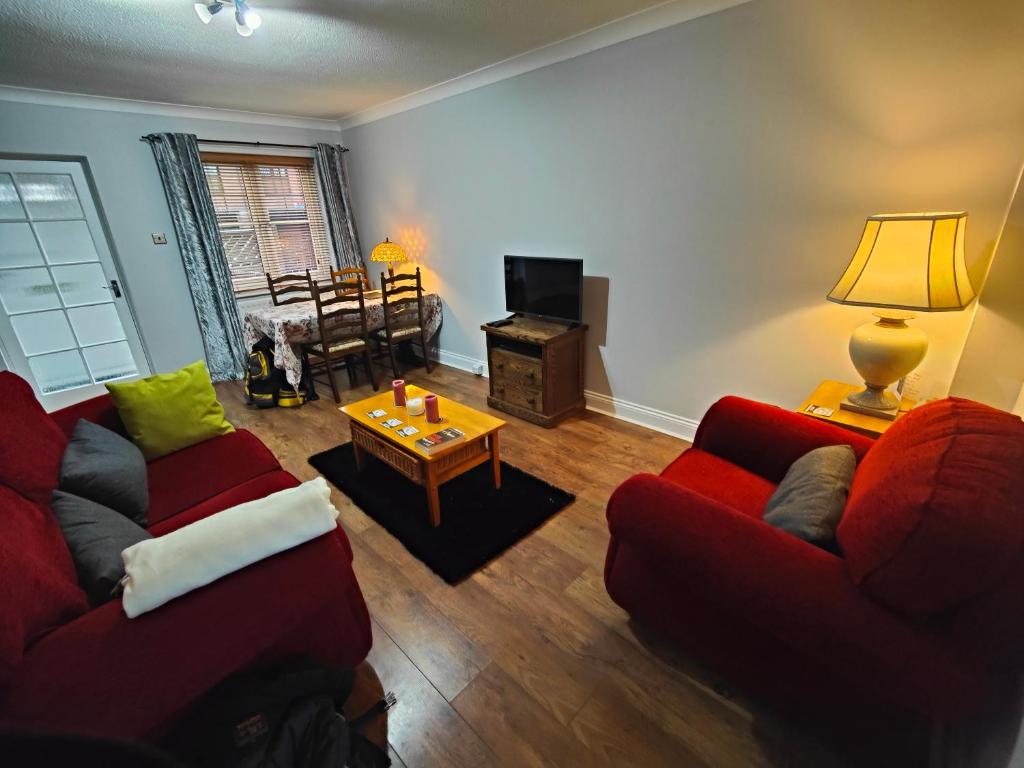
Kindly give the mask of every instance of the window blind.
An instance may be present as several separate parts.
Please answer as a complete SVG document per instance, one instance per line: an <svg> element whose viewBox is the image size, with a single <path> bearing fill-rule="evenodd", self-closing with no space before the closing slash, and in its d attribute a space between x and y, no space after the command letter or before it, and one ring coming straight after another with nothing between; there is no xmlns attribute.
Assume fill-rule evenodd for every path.
<svg viewBox="0 0 1024 768"><path fill-rule="evenodd" d="M211 153L202 153L205 175L213 201L235 293L244 295L268 290L265 275L302 274L308 269L315 280L329 281L334 260L311 158Z"/></svg>

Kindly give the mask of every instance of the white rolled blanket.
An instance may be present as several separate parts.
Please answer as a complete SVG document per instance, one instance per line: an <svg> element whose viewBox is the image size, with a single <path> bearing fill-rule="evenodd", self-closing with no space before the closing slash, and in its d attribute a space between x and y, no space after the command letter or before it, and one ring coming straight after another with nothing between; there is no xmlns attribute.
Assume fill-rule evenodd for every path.
<svg viewBox="0 0 1024 768"><path fill-rule="evenodd" d="M330 502L330 491L325 479L319 477L297 487L283 490L266 497L230 508L157 538L145 540L124 550L121 555L125 566L123 605L127 617L133 618L248 565L317 537L336 528L338 511Z"/></svg>

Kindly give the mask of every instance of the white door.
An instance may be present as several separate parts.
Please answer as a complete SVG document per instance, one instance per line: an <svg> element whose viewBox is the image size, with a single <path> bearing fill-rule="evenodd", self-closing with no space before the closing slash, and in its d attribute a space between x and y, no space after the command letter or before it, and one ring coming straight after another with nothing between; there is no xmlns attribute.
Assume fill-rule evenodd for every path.
<svg viewBox="0 0 1024 768"><path fill-rule="evenodd" d="M104 392L103 382L149 375L142 344L80 163L73 162L0 160L0 353L9 368L31 382L46 410L54 410Z"/></svg>

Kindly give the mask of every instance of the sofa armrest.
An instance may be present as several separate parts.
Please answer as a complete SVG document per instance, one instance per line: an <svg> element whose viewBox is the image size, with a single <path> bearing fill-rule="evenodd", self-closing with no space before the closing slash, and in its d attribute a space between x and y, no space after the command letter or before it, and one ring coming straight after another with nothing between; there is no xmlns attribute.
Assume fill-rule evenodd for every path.
<svg viewBox="0 0 1024 768"><path fill-rule="evenodd" d="M332 532L242 569L132 620L125 616L120 599L112 600L52 632L28 649L0 711L0 720L22 726L143 738L175 719L219 681L242 669L296 655L310 655L326 664L355 667L367 654L371 643L369 618L341 536Z"/></svg>
<svg viewBox="0 0 1024 768"><path fill-rule="evenodd" d="M78 421L84 419L122 435L126 435L125 429L111 397L105 394L77 403L54 412L50 415L66 435L71 436Z"/></svg>
<svg viewBox="0 0 1024 768"><path fill-rule="evenodd" d="M607 507L608 526L613 539L624 541L649 554L653 565L677 572L686 571L686 579L707 579L707 573L725 568L734 569L729 578L739 592L750 587L751 594L771 588L781 588L783 579L797 583L809 576L808 588L822 590L824 602L834 601L834 590L857 592L841 559L792 535L677 483L651 474L639 474L628 479L613 492Z"/></svg>
<svg viewBox="0 0 1024 768"><path fill-rule="evenodd" d="M630 478L613 493L606 513L612 537L604 579L611 595L615 597L614 571L617 548L629 547L656 571L668 594L679 598L678 588L709 598L750 628L752 646L759 634L768 635L808 660L809 666L843 664L838 673L861 686L874 687L879 697L903 704L914 702L926 712L937 698L952 710L968 709L985 695L977 668L937 635L885 609L856 589L842 559L769 525L672 482L646 473ZM679 610L685 611L685 601L681 600Z"/></svg>
<svg viewBox="0 0 1024 768"><path fill-rule="evenodd" d="M693 445L776 483L780 483L792 463L811 450L825 446L846 444L853 448L859 461L874 442L872 439L805 415L770 405L732 396L721 398L710 408L702 420L696 434Z"/></svg>

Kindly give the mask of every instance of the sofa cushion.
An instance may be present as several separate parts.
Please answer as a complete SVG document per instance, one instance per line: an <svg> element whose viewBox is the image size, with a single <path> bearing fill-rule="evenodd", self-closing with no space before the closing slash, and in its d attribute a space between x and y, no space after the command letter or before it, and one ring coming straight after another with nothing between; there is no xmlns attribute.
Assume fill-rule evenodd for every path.
<svg viewBox="0 0 1024 768"><path fill-rule="evenodd" d="M124 575L125 570L121 555L122 551L152 537L145 529L117 511L85 498L59 490L54 492L53 509L75 565L80 586L85 590L93 607L111 599L113 590Z"/></svg>
<svg viewBox="0 0 1024 768"><path fill-rule="evenodd" d="M173 372L155 375L135 381L122 383L109 383L106 386L128 433L149 461L218 436L232 432L235 428L226 420L223 407L219 402L204 361L198 361Z"/></svg>
<svg viewBox="0 0 1024 768"><path fill-rule="evenodd" d="M0 663L0 690L4 687L22 657L24 649L38 636L88 610L86 596L77 585L74 566L52 511L29 501L9 488L0 486L0 518L3 522L3 534L0 538Z"/></svg>
<svg viewBox="0 0 1024 768"><path fill-rule="evenodd" d="M219 512L249 501L263 498L278 491L299 485L299 481L291 474L283 470L275 470L244 482L180 512L164 519L149 528L149 532L154 536L160 536Z"/></svg>
<svg viewBox="0 0 1024 768"><path fill-rule="evenodd" d="M0 482L42 506L49 506L52 492L57 486L62 458L68 439L38 402L31 387L25 380L10 372L4 371L0 373L0 400L3 410L3 423L0 429Z"/></svg>
<svg viewBox="0 0 1024 768"><path fill-rule="evenodd" d="M79 420L63 456L60 478L60 489L120 513L135 523L145 526L149 500L146 462L139 448L128 439L86 420Z"/></svg>
<svg viewBox="0 0 1024 768"><path fill-rule="evenodd" d="M683 453L661 473L662 477L733 508L752 517L761 519L766 505L776 488L775 484L760 476L703 450L691 448Z"/></svg>
<svg viewBox="0 0 1024 768"><path fill-rule="evenodd" d="M354 667L364 658L371 644L370 620L343 544L344 534L339 530L245 568L137 619L127 619L118 598L43 637L29 649L11 684L6 698L0 698L0 721L16 727L106 735L122 739L156 741L214 685L235 673L305 654L331 666Z"/></svg>
<svg viewBox="0 0 1024 768"><path fill-rule="evenodd" d="M857 466L857 458L852 447L847 445L823 446L809 452L793 463L766 506L763 521L816 545L831 550L835 544L835 531L844 511L850 486Z"/></svg>
<svg viewBox="0 0 1024 768"><path fill-rule="evenodd" d="M262 474L280 469L278 461L260 440L247 430L239 430L206 441L150 462L148 468L150 503L148 518L151 526L167 518Z"/></svg>
<svg viewBox="0 0 1024 768"><path fill-rule="evenodd" d="M852 484L849 501L838 530L838 538L854 580L877 600L912 617L923 618L953 607L993 586L1021 556L1024 537L1024 424L1018 417L967 400L951 398L917 408L895 423L876 443L863 460Z"/></svg>

